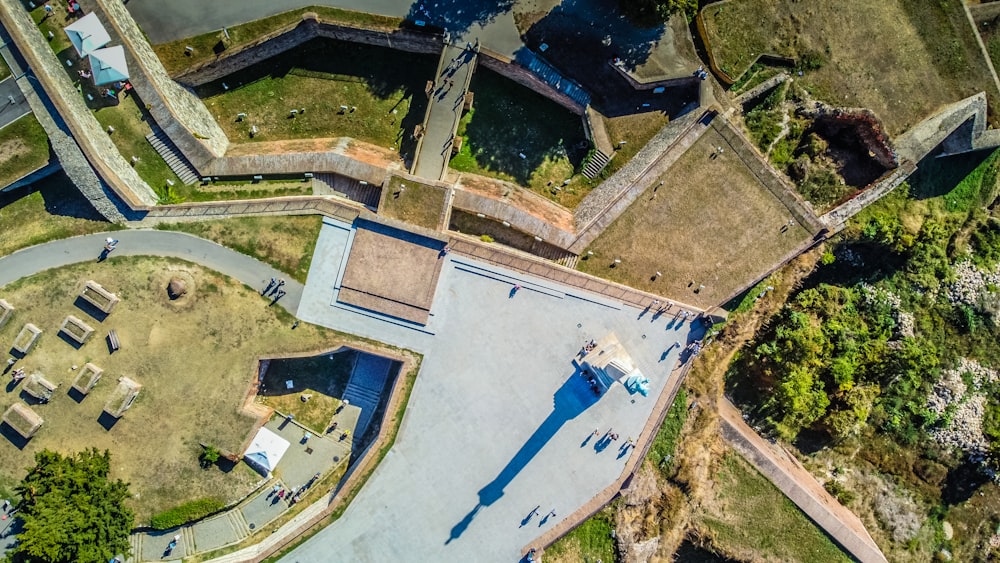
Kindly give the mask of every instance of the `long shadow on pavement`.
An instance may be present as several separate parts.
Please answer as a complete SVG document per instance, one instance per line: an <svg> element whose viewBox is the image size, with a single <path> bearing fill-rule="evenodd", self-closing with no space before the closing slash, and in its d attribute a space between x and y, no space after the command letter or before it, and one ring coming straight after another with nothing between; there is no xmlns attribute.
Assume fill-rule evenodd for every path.
<svg viewBox="0 0 1000 563"><path fill-rule="evenodd" d="M451 534L444 544L448 544L462 535L481 509L492 505L504 496L504 489L553 437L565 423L575 418L597 402L599 397L595 396L580 372L576 370L555 393L553 410L500 472L496 478L481 489L478 494L479 503L451 529Z"/></svg>

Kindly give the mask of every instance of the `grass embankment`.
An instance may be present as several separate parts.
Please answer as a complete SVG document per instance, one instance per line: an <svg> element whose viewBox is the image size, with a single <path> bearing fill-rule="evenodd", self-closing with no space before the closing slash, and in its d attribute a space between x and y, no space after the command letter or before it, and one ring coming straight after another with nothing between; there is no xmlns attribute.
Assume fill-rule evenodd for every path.
<svg viewBox="0 0 1000 563"><path fill-rule="evenodd" d="M580 562L593 563L599 561L616 561L615 555L613 507L606 507L590 518L545 550L544 557L546 561L551 560L557 562Z"/></svg>
<svg viewBox="0 0 1000 563"><path fill-rule="evenodd" d="M668 171L643 194L591 244L592 257L577 263L580 270L640 289L672 296L682 301L706 307L722 301L759 276L808 238L808 232L796 223L787 228L790 216L786 207L763 186L730 147L713 158L716 147L727 144L717 132L710 130L703 135ZM620 259L621 263L611 268L614 259Z"/></svg>
<svg viewBox="0 0 1000 563"><path fill-rule="evenodd" d="M434 230L440 229L444 215L447 193L446 189L396 177L392 177L379 213L389 217Z"/></svg>
<svg viewBox="0 0 1000 563"><path fill-rule="evenodd" d="M402 19L323 6L311 6L286 12L258 20L226 28L230 37L227 41L220 30L188 38L152 46L155 52L169 73L177 74L189 68L215 59L227 50L235 51L240 47L258 40L262 37L302 21L302 15L308 12L317 14L321 22L326 22L386 31L390 31L400 26ZM189 53L185 50L188 46L193 47L193 51Z"/></svg>
<svg viewBox="0 0 1000 563"><path fill-rule="evenodd" d="M992 99L998 94L960 2L890 0L873 4L862 0L827 2L823 0L737 0L706 6L702 13L711 49L721 69L735 79L741 76L761 54L769 53L798 58L799 66L806 69L805 76L796 79L819 99L836 105L870 108L885 122L890 134L900 134L942 105L985 90ZM995 112L991 111L991 123L997 121ZM877 44L872 44L872 37L879 37Z"/></svg>
<svg viewBox="0 0 1000 563"><path fill-rule="evenodd" d="M211 240L262 261L288 274L297 281L305 283L316 242L322 223L322 217L318 215L276 216L244 217L198 222L165 223L158 225L157 229L180 231Z"/></svg>
<svg viewBox="0 0 1000 563"><path fill-rule="evenodd" d="M49 160L49 147L47 135L33 114L28 114L0 129L0 187L5 187L46 164Z"/></svg>
<svg viewBox="0 0 1000 563"><path fill-rule="evenodd" d="M0 57L0 81L10 76L11 74L10 70L5 61Z"/></svg>
<svg viewBox="0 0 1000 563"><path fill-rule="evenodd" d="M562 187L563 181L572 177L586 155L586 143L581 118L542 96L486 69L479 69L472 79L470 90L474 95L473 109L462 116L457 134L464 139L460 152L451 158L449 166L458 171L479 174L519 184L572 209L589 191L589 187L579 184Z"/></svg>
<svg viewBox="0 0 1000 563"><path fill-rule="evenodd" d="M605 117L604 121L610 142L617 148L613 158L598 177L593 180L589 180L580 175L580 181L594 187L612 175L625 165L669 122L668 116L662 112L649 112L615 117ZM619 145L620 141L625 141L625 145Z"/></svg>
<svg viewBox="0 0 1000 563"><path fill-rule="evenodd" d="M715 549L741 560L765 560L825 562L852 561L786 497L763 476L736 454L729 452L723 457L720 469L715 473L711 499L703 505L705 509L697 525Z"/></svg>
<svg viewBox="0 0 1000 563"><path fill-rule="evenodd" d="M678 392L668 412L663 424L654 438L647 455L648 459L658 467L663 477L667 478L671 476L674 465L673 457L677 447L681 432L687 419L688 410L686 390L682 388Z"/></svg>
<svg viewBox="0 0 1000 563"><path fill-rule="evenodd" d="M20 450L7 439L0 440L0 474L17 480L30 465L35 452L45 448L64 453L77 450L80 443L111 451L115 463L112 476L131 483L137 522L146 524L153 515L197 499L216 498L230 503L252 490L260 476L242 464L227 472L200 468L201 444L212 444L227 452L239 452L256 420L243 410L244 399L255 378L257 358L276 352L293 353L352 344L352 338L303 322L295 331L289 329L293 318L280 307L267 307L267 301L241 283L193 264L174 260L131 257L113 257L99 264L92 261L27 277L2 288L4 298L17 307L15 320L0 330L0 340L11 342L24 323L30 321L45 331L32 352L18 364L30 373L39 372L65 391L78 373L70 368L90 361L106 371L103 380L79 403L64 391L57 392L48 403L31 407L46 420L43 429ZM130 374L144 387L129 411L109 430L98 421L105 402L113 393L118 374ZM85 280L95 280L123 299L103 321L83 313L74 303ZM67 314L81 315L98 333L79 349L58 336L58 328ZM187 281L188 294L170 301L165 288L173 277ZM102 336L110 329L116 330L123 347L109 356ZM20 389L8 386L2 400L8 405L17 400Z"/></svg>
<svg viewBox="0 0 1000 563"><path fill-rule="evenodd" d="M432 56L407 53L380 47L322 39L317 39L295 49L262 62L197 89L208 108L231 140L238 143L316 138L348 137L405 153L412 150L411 132L422 121L427 101L424 91L425 81L434 74L436 59ZM251 138L248 133L252 125L259 131ZM239 113L247 114L244 120L236 120ZM291 109L299 112L292 118Z"/></svg>
<svg viewBox="0 0 1000 563"><path fill-rule="evenodd" d="M19 189L12 193L0 193L0 244L0 256L6 255L22 248L64 238L120 228L116 225L106 222L63 174L57 174L36 183L30 188Z"/></svg>

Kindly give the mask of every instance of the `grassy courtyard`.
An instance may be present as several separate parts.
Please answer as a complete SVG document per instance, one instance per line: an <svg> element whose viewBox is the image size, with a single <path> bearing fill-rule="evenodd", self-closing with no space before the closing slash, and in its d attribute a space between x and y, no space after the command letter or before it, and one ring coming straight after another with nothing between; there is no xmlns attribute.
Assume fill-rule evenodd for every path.
<svg viewBox="0 0 1000 563"><path fill-rule="evenodd" d="M49 147L47 135L33 114L28 114L0 129L0 187L5 187L46 164L49 160Z"/></svg>
<svg viewBox="0 0 1000 563"><path fill-rule="evenodd" d="M702 12L712 52L722 70L735 79L745 72L759 55L766 53L795 57L813 69L797 80L818 98L833 104L872 109L884 122L892 135L907 130L941 105L983 91L992 98L998 95L960 2L940 2L936 0L891 0L875 3L858 0L827 2L820 0L737 0L707 6ZM991 111L991 121L996 122L995 114Z"/></svg>
<svg viewBox="0 0 1000 563"><path fill-rule="evenodd" d="M552 189L574 175L586 155L587 149L581 118L542 96L488 70L480 68L474 75L470 87L474 97L473 109L461 118L458 133L464 140L460 152L451 159L449 166L458 171L485 175L525 186L571 209L585 196L588 190L580 189L557 191Z"/></svg>
<svg viewBox="0 0 1000 563"><path fill-rule="evenodd" d="M346 342L334 332L304 324L290 331L291 317L280 308L271 308L255 291L234 280L192 264L173 260L123 257L99 263L84 263L32 276L3 287L2 296L17 307L16 318L0 331L1 340L11 342L25 322L32 322L45 331L37 345L19 365L29 373L38 372L60 386L49 403L31 407L46 420L40 432L20 450L6 439L0 440L0 475L17 479L31 466L34 453L45 448L67 453L91 446L113 452L113 477L130 482L138 523L147 522L152 515L192 500L212 497L228 503L249 492L260 477L242 465L228 471L200 469L197 458L204 443L238 454L256 419L242 408L254 377L257 358L278 351L289 353L336 347ZM97 421L118 377L124 374L144 385L133 407L109 430ZM85 280L96 280L123 299L103 323L73 305ZM78 403L67 392L76 373L73 368L89 361L106 370L103 378L89 396ZM92 340L78 349L56 334L63 319L73 313L98 330ZM173 276L188 281L189 294L170 302L164 288ZM122 343L122 349L110 356L103 335L115 328ZM7 386L3 398L3 408L19 400L20 387Z"/></svg>
<svg viewBox="0 0 1000 563"><path fill-rule="evenodd" d="M412 180L406 180L397 176L391 179L379 212L389 217L437 231L441 226L447 198L447 189L417 182Z"/></svg>
<svg viewBox="0 0 1000 563"><path fill-rule="evenodd" d="M356 361L358 351L341 351L341 352L306 357L272 360L265 375L257 401L284 414L293 414L297 421L315 432L325 432L335 411L341 403L341 398ZM286 387L288 380L293 382L293 388ZM307 401L300 400L304 396L311 396Z"/></svg>
<svg viewBox="0 0 1000 563"><path fill-rule="evenodd" d="M166 223L158 225L157 229L181 231L213 241L266 263L288 274L297 281L305 283L319 231L322 224L322 217L318 215L303 215L299 216L253 216L209 221Z"/></svg>
<svg viewBox="0 0 1000 563"><path fill-rule="evenodd" d="M410 54L379 47L321 39L317 39L289 52L267 60L200 88L198 93L230 139L236 143L314 138L349 137L405 153L412 150L410 134L415 126L422 121L427 100L423 92L425 81L435 73L435 57ZM258 127L258 132L252 139L248 133L251 126ZM246 113L246 120L236 121L239 113ZM301 112L293 118L289 112L294 109Z"/></svg>
<svg viewBox="0 0 1000 563"><path fill-rule="evenodd" d="M673 165L663 177L643 194L590 245L593 257L579 262L579 270L644 290L673 296L682 301L701 306L711 306L722 301L758 276L808 238L808 232L796 223L782 231L790 217L788 209L763 186L730 147L714 158L715 147L728 144L711 128ZM621 259L621 265L610 267L615 259ZM656 271L663 275L653 280Z"/></svg>
<svg viewBox="0 0 1000 563"><path fill-rule="evenodd" d="M221 31L211 32L196 36L153 46L155 52L169 73L176 74L189 68L215 59L220 52L233 51L266 35L280 31L301 21L304 13L316 13L320 21L390 31L398 27L402 23L401 19L359 12L354 12L326 6L310 6L227 28L229 39L225 39ZM194 49L189 53L185 49L189 46Z"/></svg>
<svg viewBox="0 0 1000 563"><path fill-rule="evenodd" d="M713 547L730 556L742 560L756 560L760 558L776 561L822 562L827 563L852 561L842 551L771 483L738 455L729 452L722 458L721 467L715 474L710 496L702 505L703 510L696 524L704 539L709 539Z"/></svg>

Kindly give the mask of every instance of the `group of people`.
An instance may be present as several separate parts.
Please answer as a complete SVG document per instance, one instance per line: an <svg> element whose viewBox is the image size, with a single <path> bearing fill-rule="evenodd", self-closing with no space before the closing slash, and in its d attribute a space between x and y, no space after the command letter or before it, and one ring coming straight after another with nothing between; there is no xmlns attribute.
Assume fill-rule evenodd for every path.
<svg viewBox="0 0 1000 563"><path fill-rule="evenodd" d="M25 370L22 368L13 371L11 375L14 383L18 382L25 378L26 376Z"/></svg>

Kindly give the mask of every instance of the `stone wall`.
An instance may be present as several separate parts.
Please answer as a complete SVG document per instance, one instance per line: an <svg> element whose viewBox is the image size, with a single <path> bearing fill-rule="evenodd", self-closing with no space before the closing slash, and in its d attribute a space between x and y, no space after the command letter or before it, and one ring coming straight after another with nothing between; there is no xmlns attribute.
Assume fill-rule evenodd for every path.
<svg viewBox="0 0 1000 563"><path fill-rule="evenodd" d="M487 50L481 49L477 60L482 66L536 92L562 106L576 115L584 115L585 108L569 97L550 86L529 70L517 64L493 55Z"/></svg>
<svg viewBox="0 0 1000 563"><path fill-rule="evenodd" d="M480 213L495 221L500 222L506 221L513 229L539 237L545 242L565 250L570 246L575 238L575 234L560 229L548 222L516 207L504 200L495 199L461 189L455 189L452 204L454 208L474 214Z"/></svg>
<svg viewBox="0 0 1000 563"><path fill-rule="evenodd" d="M441 36L400 29L389 32L356 28L322 21L315 13L305 13L301 22L281 28L265 35L252 42L232 48L216 59L193 67L174 76L175 80L187 86L195 87L220 79L233 73L280 54L318 37L396 49L414 53L439 54L443 47Z"/></svg>
<svg viewBox="0 0 1000 563"><path fill-rule="evenodd" d="M45 91L72 137L52 137L53 147L60 143L76 143L86 157L86 162L62 161L70 177L93 175L92 166L113 191L133 208L156 204L157 195L123 157L77 91L63 66L53 52L24 7L17 0L0 0L0 19L34 72L34 76ZM90 191L83 191L100 212L115 221L123 216L103 192L98 182L88 181L87 186L81 186L81 191L90 186Z"/></svg>
<svg viewBox="0 0 1000 563"><path fill-rule="evenodd" d="M207 176L244 176L294 174L310 172L326 172L338 174L377 185L382 183L386 174L385 168L349 157L334 150L319 152L291 152L283 154L258 154L232 155L214 159L203 168L203 173Z"/></svg>
<svg viewBox="0 0 1000 563"><path fill-rule="evenodd" d="M153 117L194 167L199 169L213 158L224 155L229 143L228 138L199 98L172 80L124 4L118 0L93 0L103 13L97 12L109 23L108 30L113 36L117 34L126 48L126 57L131 75L130 80L139 96L147 105Z"/></svg>

